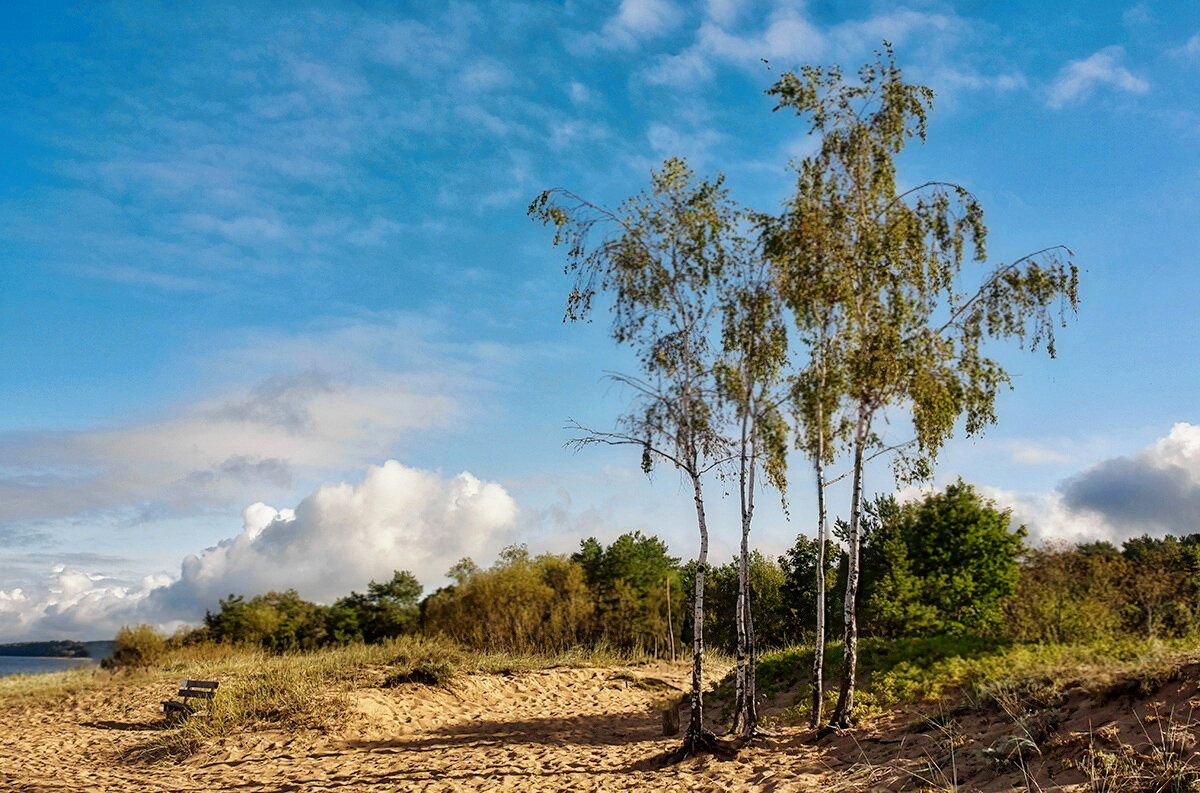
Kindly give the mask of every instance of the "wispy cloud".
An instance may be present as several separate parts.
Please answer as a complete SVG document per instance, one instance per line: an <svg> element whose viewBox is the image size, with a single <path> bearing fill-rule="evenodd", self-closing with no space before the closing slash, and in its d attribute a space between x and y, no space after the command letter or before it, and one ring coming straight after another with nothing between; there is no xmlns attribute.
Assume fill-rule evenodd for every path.
<svg viewBox="0 0 1200 793"><path fill-rule="evenodd" d="M1006 443L1006 447L1013 462L1023 465L1049 465L1066 463L1074 460L1073 456L1060 449L1050 447L1041 443L1024 440L1017 440Z"/></svg>
<svg viewBox="0 0 1200 793"><path fill-rule="evenodd" d="M581 37L580 42L584 47L596 47L604 49L635 49L642 41L656 38L672 32L683 20L684 13L681 7L671 0L621 0L617 13L607 20L600 31Z"/></svg>
<svg viewBox="0 0 1200 793"><path fill-rule="evenodd" d="M1144 79L1137 76L1124 66L1125 52L1121 46L1111 46L1098 51L1084 59L1071 61L1063 67L1050 85L1047 103L1052 108L1059 108L1088 99L1099 89L1105 87L1118 91L1138 95L1149 92L1150 84Z"/></svg>
<svg viewBox="0 0 1200 793"><path fill-rule="evenodd" d="M464 145L481 152L535 151L563 119L532 100L540 85L536 73L484 52L478 41L490 31L481 11L457 5L423 20L395 18L382 10L248 14L231 6L212 13L123 14L111 8L96 10L97 23L117 31L100 54L67 44L44 57L42 78L57 80L52 91L26 74L6 88L8 121L23 134L53 147L54 186L39 186L0 206L0 221L10 242L20 244L40 264L167 291L196 290L216 282L256 285L299 268L316 271L354 265L363 251L347 250L346 239L361 247L394 246L394 237L379 233L384 222L401 224L414 236L452 200L454 210L480 211L474 197L480 184L514 185L502 159L494 169L488 156L460 158ZM437 179L414 171L396 153L418 147L443 158ZM666 11L641 10L635 2L620 23L633 35ZM147 58L139 53L181 50L187 48L187 58ZM440 184L457 180L474 188L446 193Z"/></svg>
<svg viewBox="0 0 1200 793"><path fill-rule="evenodd" d="M173 405L156 416L129 419L112 427L75 431L29 431L0 435L0 455L10 463L0 471L0 522L61 518L86 512L139 510L172 515L289 492L294 483L385 457L414 430L446 425L505 362L505 351L495 345L458 344L440 339L437 323L384 319L348 322L306 334L246 334L242 343L195 362L221 380L211 395Z"/></svg>
<svg viewBox="0 0 1200 793"><path fill-rule="evenodd" d="M717 67L730 66L742 69L761 69L764 58L783 70L804 63L856 59L878 48L885 39L901 47L918 36L938 50L967 35L970 29L965 21L951 14L932 13L900 8L875 16L823 26L812 21L803 9L789 4L782 4L773 10L759 26L741 30L732 28L729 15L715 16L701 23L691 44L677 53L661 55L644 70L644 79L653 84L678 85L707 81L715 77Z"/></svg>
<svg viewBox="0 0 1200 793"><path fill-rule="evenodd" d="M1181 58L1190 59L1200 57L1200 31L1193 35L1183 44L1176 48L1170 50L1170 54Z"/></svg>

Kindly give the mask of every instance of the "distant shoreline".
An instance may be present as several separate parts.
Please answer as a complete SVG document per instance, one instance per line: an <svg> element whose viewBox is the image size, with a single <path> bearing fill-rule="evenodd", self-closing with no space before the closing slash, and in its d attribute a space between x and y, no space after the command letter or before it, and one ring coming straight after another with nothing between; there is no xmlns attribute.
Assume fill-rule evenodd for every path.
<svg viewBox="0 0 1200 793"><path fill-rule="evenodd" d="M83 642L71 640L51 640L36 642L20 642L0 644L0 657L21 658L67 659L100 661L112 654L115 642L108 640L100 640Z"/></svg>

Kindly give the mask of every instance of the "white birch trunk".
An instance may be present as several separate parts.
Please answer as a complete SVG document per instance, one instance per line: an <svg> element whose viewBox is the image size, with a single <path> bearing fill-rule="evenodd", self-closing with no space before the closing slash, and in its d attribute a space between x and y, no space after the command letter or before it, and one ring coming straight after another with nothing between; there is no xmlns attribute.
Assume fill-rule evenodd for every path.
<svg viewBox="0 0 1200 793"><path fill-rule="evenodd" d="M817 489L818 519L816 566L816 626L814 642L814 655L812 675L812 713L809 725L814 728L818 727L823 716L824 694L823 674L824 668L824 649L826 641L826 592L825 559L827 528L827 518L824 491L823 437L818 442L818 450L814 460Z"/></svg>
<svg viewBox="0 0 1200 793"><path fill-rule="evenodd" d="M700 478L693 474L694 495L700 539L700 544L697 562L695 585L695 597L693 613L693 658L691 704L691 711L688 729L684 741L684 752L689 753L692 749L705 744L705 732L703 722L703 667L704 645L703 631L704 597L704 586L708 547L708 532Z"/></svg>
<svg viewBox="0 0 1200 793"><path fill-rule="evenodd" d="M848 569L844 610L845 629L844 634L843 665L839 698L830 722L832 727L849 727L854 706L857 654L857 631L856 610L859 579L860 526L864 453L869 432L870 418L866 405L859 404L858 421L855 437L852 495L848 544Z"/></svg>

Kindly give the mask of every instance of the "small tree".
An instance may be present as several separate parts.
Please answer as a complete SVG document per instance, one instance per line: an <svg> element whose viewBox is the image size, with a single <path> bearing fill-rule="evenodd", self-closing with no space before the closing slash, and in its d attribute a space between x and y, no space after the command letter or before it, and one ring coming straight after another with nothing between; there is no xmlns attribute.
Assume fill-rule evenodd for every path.
<svg viewBox="0 0 1200 793"><path fill-rule="evenodd" d="M974 487L960 480L917 501L898 505L892 496L877 497L873 511L878 517L863 552L863 571L867 586L862 594L865 619L873 633L891 636L957 634L996 635L1002 626L1005 601L1014 593L1020 575L1019 558L1023 549L1024 527L1010 528L1011 515L977 493Z"/></svg>
<svg viewBox="0 0 1200 793"><path fill-rule="evenodd" d="M419 603L423 588L412 572L396 570L391 580L381 583L370 581L366 595L355 592L335 602L333 608L338 620L336 627L346 634L356 627L364 641L371 643L408 633L415 632L419 626ZM353 612L353 620L349 617L348 612Z"/></svg>
<svg viewBox="0 0 1200 793"><path fill-rule="evenodd" d="M837 240L844 219L838 206L821 201L820 191L805 183L805 171L801 168L797 191L778 218L762 217L763 242L779 301L791 312L800 342L808 350L808 364L792 378L792 400L797 430L796 445L812 462L817 498L817 525L814 566L815 624L810 723L815 728L823 717L823 676L826 635L826 551L829 535L825 490L827 485L825 467L834 461L838 444L848 432L848 424L838 417L847 384L839 346L842 317L840 301L842 287L838 267L831 267L829 242Z"/></svg>
<svg viewBox="0 0 1200 793"><path fill-rule="evenodd" d="M728 245L741 216L729 199L721 178L699 181L683 159L669 159L651 178L651 187L624 202L613 212L560 189L543 192L530 206L529 215L555 228L554 244L567 245L567 271L576 281L568 300L567 319L586 319L598 292L611 299L613 340L637 351L642 376L614 375L614 379L632 388L638 397L636 408L622 417L617 431L603 432L572 424L581 434L574 444L631 444L642 448L642 467L648 474L657 460L667 462L685 476L691 486L699 536L693 616L693 661L690 722L677 756L684 757L717 747L703 723L704 581L709 539L703 485L705 474L723 462L728 453L715 421L717 406L712 335L714 294L728 257Z"/></svg>
<svg viewBox="0 0 1200 793"><path fill-rule="evenodd" d="M847 726L853 713L858 637L856 605L860 574L860 525L864 466L875 443L873 423L886 407L902 406L910 409L918 451L904 462L906 476L927 477L938 450L950 436L958 419L965 415L967 434L979 433L994 420L995 393L1010 380L1000 364L982 354L983 343L990 338L1013 338L1036 346L1043 341L1053 356L1053 328L1077 302L1077 271L1058 246L994 268L974 294L958 293L957 282L968 246L979 264L985 261L986 229L976 197L960 186L936 181L902 192L897 188L894 158L914 136L924 140L932 90L905 82L887 42L884 53L859 71L857 84L848 84L839 68L804 67L799 74L787 71L769 91L783 106L810 117L812 131L821 135L820 150L801 164L795 202L820 215L819 234L795 236L796 245L815 247L804 259L823 258L822 281L839 321L835 357L845 376L845 396L851 411L853 453L842 680L831 726Z"/></svg>
<svg viewBox="0 0 1200 793"><path fill-rule="evenodd" d="M757 727L754 623L752 610L749 539L755 506L756 475L761 468L769 484L783 494L786 487L786 450L787 426L779 410L778 390L787 357L787 334L765 260L742 246L744 252L733 260L736 265L725 268L729 276L722 285L723 341L725 356L718 368L718 380L725 402L731 406L738 433L734 442L738 462L737 475L741 524L741 544L738 569L738 592L735 622L737 634L734 714L731 730L752 737Z"/></svg>

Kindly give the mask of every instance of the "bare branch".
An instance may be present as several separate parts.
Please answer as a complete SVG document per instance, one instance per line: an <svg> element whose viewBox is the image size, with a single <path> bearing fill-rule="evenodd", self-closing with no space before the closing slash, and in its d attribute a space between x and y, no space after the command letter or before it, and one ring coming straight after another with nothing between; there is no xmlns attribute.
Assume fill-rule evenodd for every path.
<svg viewBox="0 0 1200 793"><path fill-rule="evenodd" d="M572 419L568 419L568 423L563 429L587 433L583 436L570 439L564 443L564 447L579 449L589 445L601 444L614 446L625 445L634 445L648 449L653 453L669 461L678 468L690 474L690 468L672 455L647 442L645 438L639 438L635 436L616 432L605 432L591 429L584 426Z"/></svg>
<svg viewBox="0 0 1200 793"><path fill-rule="evenodd" d="M911 446L918 440L914 438L899 444L894 445L883 448L866 457L863 461L864 465L878 457L887 453ZM850 476L853 472L853 470L844 473L834 478L825 481L823 487L827 487Z"/></svg>

